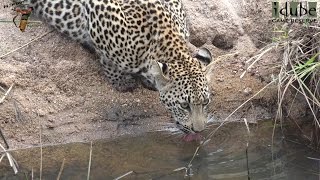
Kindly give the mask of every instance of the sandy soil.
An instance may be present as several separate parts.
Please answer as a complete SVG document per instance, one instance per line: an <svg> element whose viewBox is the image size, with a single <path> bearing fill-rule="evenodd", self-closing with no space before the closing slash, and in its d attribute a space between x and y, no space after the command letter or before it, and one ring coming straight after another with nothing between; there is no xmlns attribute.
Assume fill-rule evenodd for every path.
<svg viewBox="0 0 320 180"><path fill-rule="evenodd" d="M46 144L65 143L79 141L87 141L105 138L114 138L124 134L136 134L161 129L162 125L170 121L171 117L159 102L157 93L146 89L140 88L131 93L119 93L109 85L103 75L95 56L87 51L81 46L56 32L52 32L35 42L0 59L0 86L6 90L14 83L13 90L3 104L0 104L0 127L7 139L10 146L16 148L37 145L40 141L40 132L42 136L42 142ZM241 79L239 77L248 65L244 62L257 52L264 42L270 42L271 30L268 22L269 14L269 3L263 1L259 2L228 0L222 2L183 0L189 17L191 34L190 41L197 47L203 46L209 48L213 54L215 61L208 74L213 94L209 110L214 116L216 121L221 121L238 106L251 96L257 92L269 82L273 71L271 67L278 61L279 53L275 52L269 53L260 61ZM8 52L52 30L44 24L29 26L26 32L22 33L11 23L0 23L0 55ZM271 87L242 108L231 120L240 121L244 118L251 122L255 122L260 119L271 119L274 111L274 103L277 96L275 87ZM9 9L3 9L4 12L0 14L0 19L12 20L13 16ZM0 5L1 9L4 3L9 2L5 0ZM4 93L0 91L1 97Z"/></svg>

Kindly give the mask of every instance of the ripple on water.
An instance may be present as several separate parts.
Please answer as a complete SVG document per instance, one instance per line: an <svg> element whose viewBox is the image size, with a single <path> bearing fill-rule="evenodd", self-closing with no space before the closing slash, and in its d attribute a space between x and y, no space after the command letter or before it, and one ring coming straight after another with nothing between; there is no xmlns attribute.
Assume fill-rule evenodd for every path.
<svg viewBox="0 0 320 180"><path fill-rule="evenodd" d="M246 154L247 142L249 142L248 155L248 159L251 179L286 179L291 177L293 179L317 179L318 162L305 156L316 157L309 149L286 143L282 139L280 133L276 136L273 150L270 145L271 139L272 127L262 127L265 125L251 126L251 135L248 135L244 124L236 123L230 123L218 130L209 143L202 149L199 152L192 164L192 179L247 179L248 174L247 169L247 158ZM192 157L197 146L196 142L188 143L181 141L181 137L171 136L159 132L155 132L136 137L124 137L111 141L100 140L93 143L91 173L90 179L112 179L131 171L135 171L125 178L130 179L183 179L185 174L184 170L175 172L173 170L187 165ZM73 179L77 180L86 179L89 159L90 144L86 143L75 143L63 145L43 147L43 179L56 179L63 160L65 158L65 163L61 179ZM7 166L8 162L3 160L0 165L0 179L30 179L31 169L34 168L34 177L39 177L40 157L40 152L39 148L34 148L30 149L20 150L12 153L18 162L21 168L19 174L15 176L12 175L12 170Z"/></svg>

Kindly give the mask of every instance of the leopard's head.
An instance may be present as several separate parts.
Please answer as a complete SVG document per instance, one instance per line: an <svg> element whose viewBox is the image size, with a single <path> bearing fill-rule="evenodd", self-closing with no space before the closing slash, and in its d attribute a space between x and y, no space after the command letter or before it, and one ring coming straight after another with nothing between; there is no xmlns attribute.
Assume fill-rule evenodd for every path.
<svg viewBox="0 0 320 180"><path fill-rule="evenodd" d="M176 64L166 63L162 63L154 61L152 65L152 72L156 86L160 94L160 100L172 114L178 128L187 134L200 132L204 130L206 126L208 118L207 119L206 107L210 101L208 83L206 76L206 66L211 62L212 58L210 53L207 49L201 48L196 56L197 57L185 56L189 59L178 60Z"/></svg>

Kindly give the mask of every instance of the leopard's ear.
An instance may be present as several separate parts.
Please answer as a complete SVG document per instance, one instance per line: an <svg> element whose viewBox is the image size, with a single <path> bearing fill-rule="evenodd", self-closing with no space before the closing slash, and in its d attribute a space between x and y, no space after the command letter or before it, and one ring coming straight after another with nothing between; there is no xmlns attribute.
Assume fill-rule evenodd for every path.
<svg viewBox="0 0 320 180"><path fill-rule="evenodd" d="M166 74L168 71L168 67L165 63L161 63L154 60L152 60L151 63L150 72L154 79L156 87L159 90L163 88L169 83L170 80L167 76L166 78Z"/></svg>
<svg viewBox="0 0 320 180"><path fill-rule="evenodd" d="M202 48L198 49L198 50L194 57L198 59L202 64L206 66L212 62L212 56L210 51L206 48Z"/></svg>

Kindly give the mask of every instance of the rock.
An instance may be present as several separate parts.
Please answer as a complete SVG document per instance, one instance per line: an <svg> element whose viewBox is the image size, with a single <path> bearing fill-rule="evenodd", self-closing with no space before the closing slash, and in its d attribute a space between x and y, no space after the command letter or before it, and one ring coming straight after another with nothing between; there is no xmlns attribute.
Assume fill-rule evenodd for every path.
<svg viewBox="0 0 320 180"><path fill-rule="evenodd" d="M248 96L252 94L252 89L248 87L243 90L244 95Z"/></svg>
<svg viewBox="0 0 320 180"><path fill-rule="evenodd" d="M46 124L46 126L47 128L52 130L53 129L56 127L52 124Z"/></svg>
<svg viewBox="0 0 320 180"><path fill-rule="evenodd" d="M240 17L235 10L237 9L241 9L241 4L233 4L228 1L222 3L218 1L208 1L210 0L195 1L183 0L184 7L185 7L189 23L190 37L190 42L196 46L199 47L203 46L204 44L211 45L223 50L228 50L233 48L235 43L239 36L239 35L243 34L243 30Z"/></svg>
<svg viewBox="0 0 320 180"><path fill-rule="evenodd" d="M44 110L40 109L39 108L37 112L38 116L42 117L46 115L46 112Z"/></svg>
<svg viewBox="0 0 320 180"><path fill-rule="evenodd" d="M220 77L221 78L217 78L217 81L220 82L224 82L224 79Z"/></svg>

